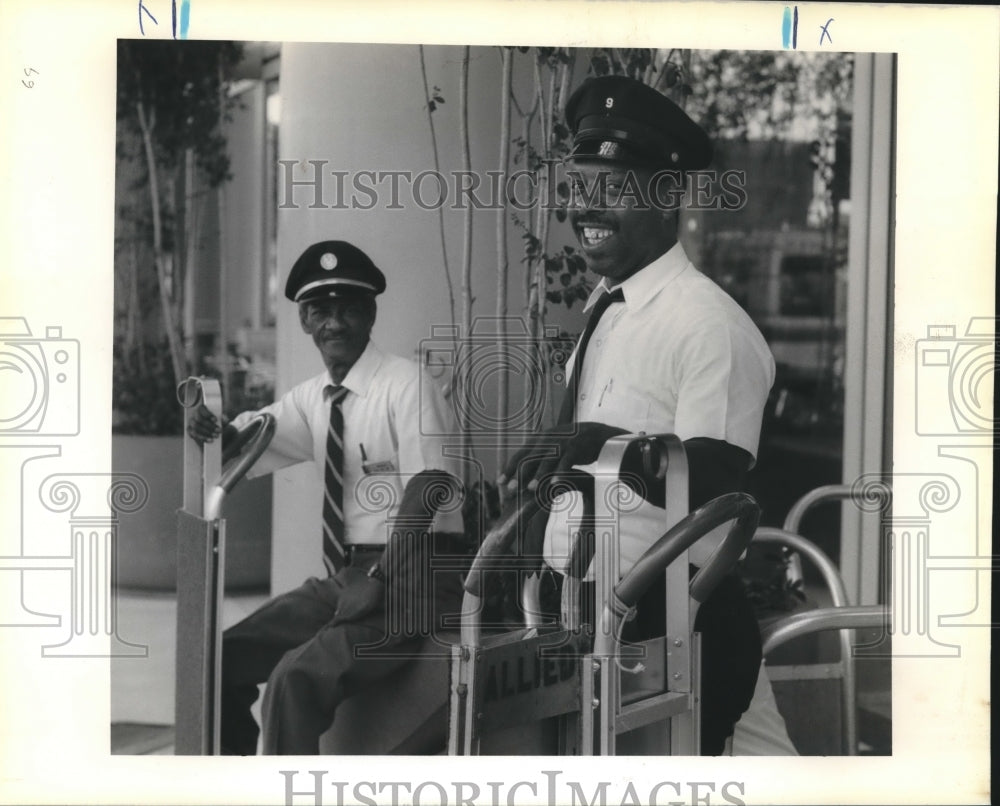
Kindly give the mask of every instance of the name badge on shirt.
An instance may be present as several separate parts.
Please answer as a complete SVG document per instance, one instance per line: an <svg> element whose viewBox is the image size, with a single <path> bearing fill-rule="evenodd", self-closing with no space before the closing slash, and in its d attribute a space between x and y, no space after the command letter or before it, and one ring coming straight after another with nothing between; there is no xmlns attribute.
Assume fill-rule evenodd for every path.
<svg viewBox="0 0 1000 806"><path fill-rule="evenodd" d="M380 473L386 473L395 472L396 469L394 463L390 460L381 460L383 461L362 462L362 469L365 474Z"/></svg>

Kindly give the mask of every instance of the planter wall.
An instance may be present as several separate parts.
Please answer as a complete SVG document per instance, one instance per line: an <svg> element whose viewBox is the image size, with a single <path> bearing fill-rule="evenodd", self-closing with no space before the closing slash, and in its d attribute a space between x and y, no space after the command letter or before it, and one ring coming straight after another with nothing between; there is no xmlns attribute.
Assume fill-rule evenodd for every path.
<svg viewBox="0 0 1000 806"><path fill-rule="evenodd" d="M125 589L155 591L175 590L177 569L176 546L176 512L182 504L182 470L183 450L181 437L112 435L112 464L114 471L134 473L142 477L149 486L149 498L143 509L120 517L118 548L118 587ZM272 485L270 476L250 480L244 479L227 498L224 512L227 522L226 589L268 591L270 579L271 512Z"/></svg>

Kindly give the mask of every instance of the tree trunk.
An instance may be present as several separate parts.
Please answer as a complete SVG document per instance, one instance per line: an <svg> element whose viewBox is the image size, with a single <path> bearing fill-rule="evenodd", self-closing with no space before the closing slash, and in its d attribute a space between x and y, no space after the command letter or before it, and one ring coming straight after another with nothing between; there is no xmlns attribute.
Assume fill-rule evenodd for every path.
<svg viewBox="0 0 1000 806"><path fill-rule="evenodd" d="M498 397L497 421L500 425L497 461L497 475L501 474L505 468L509 443L507 428L507 421L509 406L509 384L507 315L508 311L507 293L508 277L507 210L501 205L497 212L497 297L496 312L498 323L498 362L500 367ZM510 127L511 107L510 98L512 78L513 49L505 46L502 50L500 149L498 168L502 177L506 177L509 164Z"/></svg>
<svg viewBox="0 0 1000 806"><path fill-rule="evenodd" d="M528 261L526 268L529 278L527 289L528 293L528 320L530 339L533 352L540 357L539 342L541 332L539 319L540 301L544 296L544 288L539 285L539 273L538 266L542 264L542 250L540 242L534 259ZM535 106L540 112L540 137L543 151L547 129L545 115L544 95L538 56L536 54L533 69L534 86L536 99ZM529 224L529 230L536 238L540 237L539 227L540 216L535 222ZM531 222L530 213L527 219Z"/></svg>
<svg viewBox="0 0 1000 806"><path fill-rule="evenodd" d="M196 172L193 148L187 148L185 152L184 176L185 192L184 217L184 259L180 271L182 280L179 285L183 290L182 311L183 332L185 337L185 355L189 366L195 366L194 343L194 283L196 275L195 266L196 262L200 215L197 207Z"/></svg>
<svg viewBox="0 0 1000 806"><path fill-rule="evenodd" d="M222 377L223 405L232 399L230 386L231 380L230 363L228 359L228 325L227 316L228 308L226 280L228 265L226 243L226 221L227 205L226 182L224 181L217 187L217 199L219 223L219 341L218 345L219 361L218 366ZM218 64L218 110L224 109L226 90L221 60ZM215 123L221 128L221 114Z"/></svg>
<svg viewBox="0 0 1000 806"><path fill-rule="evenodd" d="M167 257L162 247L162 227L158 175L152 139L152 130L155 125L155 117L148 121L143 103L139 101L136 105L149 176L153 230L154 259L159 285L159 294L164 328L168 341L175 384L179 384L186 374L180 335L174 318L168 285Z"/></svg>
<svg viewBox="0 0 1000 806"><path fill-rule="evenodd" d="M141 315L141 299L139 287L140 279L139 275L138 242L134 236L129 245L129 299L127 304L126 321L125 346L127 354L136 353L138 364L138 369L141 375L145 376L147 371L144 343L139 332L139 322Z"/></svg>
<svg viewBox="0 0 1000 806"><path fill-rule="evenodd" d="M472 221L473 210L471 204L465 207L463 225L462 280L462 335L465 340L471 335L472 318L471 262L472 238L473 234ZM471 170L471 157L468 126L468 78L470 54L470 49L467 45L463 50L459 88L460 98L460 135L462 154L462 169L468 174ZM462 458L469 458L470 448L470 434L469 413L466 409L471 398L469 386L470 380L469 370L463 368L460 372L461 391L458 401L459 426L461 430ZM467 476L468 462L463 464L463 475Z"/></svg>
<svg viewBox="0 0 1000 806"><path fill-rule="evenodd" d="M445 233L444 212L444 205L438 205L438 219L443 265L449 301L450 323L453 327L456 323L454 290L450 271ZM432 100L428 82L424 54L424 49L421 44L418 49L425 96L426 107L431 138L434 166L436 174L440 175L439 155L431 105Z"/></svg>

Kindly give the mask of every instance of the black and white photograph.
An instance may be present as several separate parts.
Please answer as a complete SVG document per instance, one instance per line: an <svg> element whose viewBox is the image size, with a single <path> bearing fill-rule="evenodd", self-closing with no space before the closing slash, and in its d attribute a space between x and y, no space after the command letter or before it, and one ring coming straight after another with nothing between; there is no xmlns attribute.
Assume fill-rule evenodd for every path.
<svg viewBox="0 0 1000 806"><path fill-rule="evenodd" d="M119 535L119 618L132 607L167 631L162 658L220 657L218 752L254 753L259 730L247 716L260 684L292 686L289 675L345 693L305 704L321 727L338 724L338 707L359 696L354 738L338 729L340 753L444 752L447 742L450 655L441 652L462 605L420 591L434 667L417 676L421 649L388 645L406 661L361 660L341 684L333 651L379 640L364 634L323 650L327 634L351 629L338 615L338 574L392 543L391 519L437 515L398 510L429 470L448 474L464 504L443 528L469 556L519 507L538 504L497 485L500 475L567 484L559 473L597 460L607 439L625 434L672 434L682 443L689 499L678 512L621 513L619 573L624 575L674 522L725 494L749 491L765 531L722 571L735 599L716 606L749 617L719 651L718 666L743 664L747 680L722 679L720 689L745 688L719 737L685 749L754 754L891 754L891 678L888 645L873 657L853 656L854 645L888 643L879 525L864 535L860 518L885 471L881 450L865 456L861 431L844 412L872 363L864 330L848 345L848 324L891 309L889 254L878 267L848 260L871 234L871 219L854 226L852 195L892 194L888 141L865 139L873 113L855 102L878 93L891 111L892 55L644 48L470 47L123 40L118 46L113 467L148 480L150 517L123 519ZM185 602L151 593L176 589L179 537L175 514L184 496L184 409L172 391L190 375L193 395L221 395L221 423L252 427L245 412L271 413L277 429L249 473L309 465L300 483L253 479L226 500L221 609L221 650L208 615L189 636ZM485 656L469 701L492 700L518 736L495 753L555 754L559 744L527 743L525 735L556 718L582 720L579 702L566 714L530 713L542 687L532 674L540 647L527 643L524 658ZM201 677L179 664L155 681L126 674L153 670L127 661L113 666L113 731L133 739L188 719L170 705ZM496 581L519 607L480 612L500 646L568 624L520 608L526 582L560 592L564 570L546 546L522 551L525 580ZM595 344L612 354L592 368L573 356L596 300L632 277L635 290ZM388 383L383 403L343 400L337 460L345 481L324 481L331 401L320 389L341 384L364 399L368 384ZM649 647L650 680L631 687L658 698L672 691L662 646ZM596 402L560 419L573 369ZM327 322L314 299L370 307ZM273 739L270 752L319 752L318 735L306 741ZM782 621L795 616L810 636L783 647ZM760 689L760 628L775 632ZM333 535L323 520L325 494L342 513ZM289 664L299 648L316 653L315 670ZM882 406L884 388L857 395L861 405ZM513 544L530 542L524 514L514 524ZM689 646L698 602L676 637ZM554 452L552 470L534 471L532 457ZM375 480L391 499L366 507ZM756 698L745 734L732 729ZM488 725L474 728L481 749L490 746ZM320 385L295 374L327 368ZM580 516L567 515L562 528L578 533ZM842 524L840 500L858 504ZM629 516L647 518L627 538ZM689 718L710 709L708 692ZM582 689L577 670L562 686ZM714 677L704 657L702 685Z"/></svg>
<svg viewBox="0 0 1000 806"><path fill-rule="evenodd" d="M10 752L11 801L362 803L666 803L989 802L989 588L994 419L997 8L881 11L869 6L678 4L580 3L385 4L386 15L338 3L323 11L295 3L272 25L262 7L228 18L219 2L144 0L110 16L88 78L62 62L56 91L50 69L17 52L14 90L0 97L15 115L11 188L4 210L12 292L0 314L0 450L6 489L0 628L13 702L1 736L26 723L30 741ZM116 771L84 787L42 782L57 723L63 750ZM948 40L942 77L920 58L936 27L969 32L968 49ZM91 111L67 113L55 132L31 99L70 105L93 85ZM45 24L25 7L5 17L24 43L35 42ZM56 166L69 171L73 205L59 201ZM58 709L88 690L87 716ZM32 701L54 686L43 716Z"/></svg>

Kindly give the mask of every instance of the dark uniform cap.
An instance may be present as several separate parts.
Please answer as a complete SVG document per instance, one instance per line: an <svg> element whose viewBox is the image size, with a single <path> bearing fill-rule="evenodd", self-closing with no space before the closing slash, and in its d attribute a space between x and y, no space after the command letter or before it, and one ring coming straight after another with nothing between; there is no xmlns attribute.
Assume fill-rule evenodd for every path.
<svg viewBox="0 0 1000 806"><path fill-rule="evenodd" d="M319 298L364 294L378 295L385 290L386 282L384 275L363 251L344 241L323 241L308 247L293 265L286 283L285 296L296 303Z"/></svg>
<svg viewBox="0 0 1000 806"><path fill-rule="evenodd" d="M574 137L569 159L590 159L644 164L650 167L682 170L697 170L707 167L713 156L712 144L706 133L677 105L653 88L637 80L622 76L602 76L585 81L571 96L566 105L565 116Z"/></svg>

